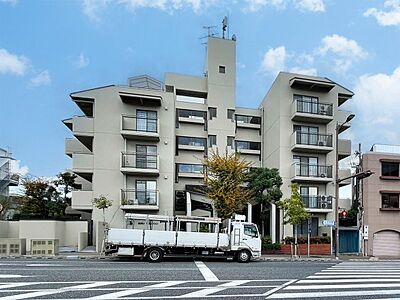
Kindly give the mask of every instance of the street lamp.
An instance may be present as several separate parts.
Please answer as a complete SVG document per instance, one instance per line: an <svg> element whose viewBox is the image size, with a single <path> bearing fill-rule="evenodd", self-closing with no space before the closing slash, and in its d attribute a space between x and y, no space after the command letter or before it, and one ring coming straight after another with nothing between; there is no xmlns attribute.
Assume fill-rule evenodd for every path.
<svg viewBox="0 0 400 300"><path fill-rule="evenodd" d="M335 230L335 257L338 258L339 251L338 246L339 248L339 192L339 183L345 179L339 179L339 156L338 152L339 148L338 146L339 136L339 132L343 127L346 123L350 122L355 116L354 114L350 114L343 123L339 124L338 122L336 123L335 132L335 157L336 155L335 164L335 221L336 225Z"/></svg>

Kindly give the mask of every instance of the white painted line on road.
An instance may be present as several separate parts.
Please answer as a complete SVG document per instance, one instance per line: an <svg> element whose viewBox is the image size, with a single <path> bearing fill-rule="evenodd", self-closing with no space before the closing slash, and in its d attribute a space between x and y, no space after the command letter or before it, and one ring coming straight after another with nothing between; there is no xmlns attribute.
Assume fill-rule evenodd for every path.
<svg viewBox="0 0 400 300"><path fill-rule="evenodd" d="M36 283L25 282L23 283L7 283L3 285L0 285L0 289L9 289L18 287L27 286L34 284Z"/></svg>
<svg viewBox="0 0 400 300"><path fill-rule="evenodd" d="M400 278L396 279L384 278L380 278L372 279L374 278L358 279L353 278L349 279L333 279L335 280L329 279L324 279L320 280L316 279L310 280L300 280L296 283L302 284L309 283L346 283L359 282L363 283L368 282L400 282Z"/></svg>
<svg viewBox="0 0 400 300"><path fill-rule="evenodd" d="M338 272L317 272L319 273L315 273L315 275L400 275L400 273L398 272L394 273L378 272L348 272L344 273Z"/></svg>
<svg viewBox="0 0 400 300"><path fill-rule="evenodd" d="M215 274L201 261L195 261L195 263L199 270L203 276L206 282L207 281L219 281L219 280Z"/></svg>
<svg viewBox="0 0 400 300"><path fill-rule="evenodd" d="M35 277L35 276L19 275L4 274L0 274L0 279L16 278L31 277Z"/></svg>
<svg viewBox="0 0 400 300"><path fill-rule="evenodd" d="M249 280L235 280L237 281L233 281L218 285L218 286L210 288L206 288L196 291L185 294L177 297L178 298L202 298L211 294L212 294L225 290L230 287L236 287L242 284L249 282Z"/></svg>
<svg viewBox="0 0 400 300"><path fill-rule="evenodd" d="M289 286L284 289L286 290L306 290L327 289L351 289L372 288L400 288L400 283L390 284L392 283L389 283L385 284L348 284L326 285L316 285L294 286Z"/></svg>
<svg viewBox="0 0 400 300"><path fill-rule="evenodd" d="M26 267L64 267L67 265L53 264L26 264Z"/></svg>
<svg viewBox="0 0 400 300"><path fill-rule="evenodd" d="M251 280L235 280L222 284L221 284L217 286L224 287L229 287L236 286L244 284L251 282Z"/></svg>
<svg viewBox="0 0 400 300"><path fill-rule="evenodd" d="M121 297L132 295L149 291L153 289L167 287L169 287L183 283L185 282L183 281L170 281L168 282L164 282L139 288L130 289L112 293L100 295L98 296L87 298L85 299L117 299Z"/></svg>
<svg viewBox="0 0 400 300"><path fill-rule="evenodd" d="M119 283L118 281L99 281L97 282L89 283L73 286L65 287L61 289L66 290L71 290L87 289L94 288L102 286L111 285Z"/></svg>
<svg viewBox="0 0 400 300"><path fill-rule="evenodd" d="M295 280L291 280L283 284L282 285L270 290L267 292L262 295L264 296L269 296L284 288L285 288L291 284L297 281L297 279L293 279Z"/></svg>
<svg viewBox="0 0 400 300"><path fill-rule="evenodd" d="M323 270L321 271L325 273L336 272L361 272L359 273L366 272L370 272L376 269L367 270L353 269L326 269L328 270ZM381 270L377 270L377 272L395 272L399 273L400 271L400 269L396 269L392 270L383 269Z"/></svg>
<svg viewBox="0 0 400 300"><path fill-rule="evenodd" d="M324 291L320 292L300 293L280 293L271 295L266 299L280 299L301 298L315 298L338 297L365 296L382 295L380 296L389 295L395 295L400 294L400 290L376 290L372 291L348 291L328 292Z"/></svg>
<svg viewBox="0 0 400 300"><path fill-rule="evenodd" d="M344 275L313 275L306 277L311 279L314 278L316 279L321 278L319 279L328 278L333 278L331 279L340 278L400 278L400 275L351 275L348 274Z"/></svg>

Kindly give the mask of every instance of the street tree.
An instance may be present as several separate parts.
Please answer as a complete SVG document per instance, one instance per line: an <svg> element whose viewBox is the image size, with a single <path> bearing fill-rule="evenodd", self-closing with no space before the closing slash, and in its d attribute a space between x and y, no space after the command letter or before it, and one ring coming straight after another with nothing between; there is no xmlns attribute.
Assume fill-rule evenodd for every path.
<svg viewBox="0 0 400 300"><path fill-rule="evenodd" d="M291 183L291 197L283 200L278 201L276 204L284 210L284 224L290 224L294 226L295 232L294 234L295 238L295 256L296 254L298 225L304 222L309 219L309 213L305 209L304 205L299 192L299 186L295 183Z"/></svg>
<svg viewBox="0 0 400 300"><path fill-rule="evenodd" d="M252 199L252 191L246 188L245 184L248 178L248 170L251 165L251 163L240 158L240 154L236 153L228 154L227 152L221 156L217 150L204 160L204 164L207 170L205 178L205 183L207 187L207 196L212 200L219 217L224 218L229 218L235 213L241 212L246 204Z"/></svg>
<svg viewBox="0 0 400 300"><path fill-rule="evenodd" d="M104 229L103 235L103 239L101 247L101 252L104 253L105 249L105 244L107 240L108 231L108 227L106 221L105 214L105 210L112 206L112 201L107 198L106 196L102 195L101 195L98 197L93 199L92 204L98 209L102 210L103 220L103 231Z"/></svg>
<svg viewBox="0 0 400 300"><path fill-rule="evenodd" d="M55 186L63 190L62 196L64 200L64 202L68 204L69 205L71 205L71 199L70 194L73 189L75 189L79 188L79 186L76 182L75 184L75 180L78 176L74 174L69 172L62 172L57 175L57 178L54 182Z"/></svg>
<svg viewBox="0 0 400 300"><path fill-rule="evenodd" d="M281 185L282 187L282 179L279 174L279 170L275 168L252 168L248 176L248 188L253 191L254 201L258 204L260 204L260 209L261 231L263 237L264 235L264 225L266 217L269 211L269 204L278 202L282 196Z"/></svg>

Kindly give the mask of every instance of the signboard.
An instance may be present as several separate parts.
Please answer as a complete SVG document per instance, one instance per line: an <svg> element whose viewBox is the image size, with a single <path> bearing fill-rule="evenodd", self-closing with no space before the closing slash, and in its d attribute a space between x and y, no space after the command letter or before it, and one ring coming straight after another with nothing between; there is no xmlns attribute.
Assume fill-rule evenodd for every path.
<svg viewBox="0 0 400 300"><path fill-rule="evenodd" d="M368 240L368 225L364 225L363 232L363 236L365 240Z"/></svg>
<svg viewBox="0 0 400 300"><path fill-rule="evenodd" d="M335 221L333 220L323 220L322 222L323 226L328 227L335 227L336 225Z"/></svg>

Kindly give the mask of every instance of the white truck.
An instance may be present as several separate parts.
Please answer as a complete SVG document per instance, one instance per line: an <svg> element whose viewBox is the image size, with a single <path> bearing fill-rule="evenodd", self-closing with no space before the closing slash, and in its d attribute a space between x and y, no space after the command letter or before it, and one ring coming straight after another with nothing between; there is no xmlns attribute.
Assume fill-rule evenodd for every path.
<svg viewBox="0 0 400 300"><path fill-rule="evenodd" d="M261 256L261 240L256 224L245 222L245 216L237 215L232 218L222 222L220 218L185 216L172 216L137 214L125 214L126 222L126 229L112 228L108 230L106 242L106 255L129 256L139 256L151 262L160 262L165 255L213 256L223 256L236 258L238 262L248 262Z"/></svg>

